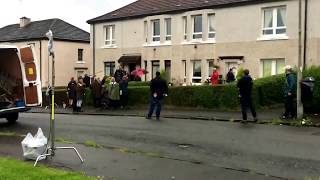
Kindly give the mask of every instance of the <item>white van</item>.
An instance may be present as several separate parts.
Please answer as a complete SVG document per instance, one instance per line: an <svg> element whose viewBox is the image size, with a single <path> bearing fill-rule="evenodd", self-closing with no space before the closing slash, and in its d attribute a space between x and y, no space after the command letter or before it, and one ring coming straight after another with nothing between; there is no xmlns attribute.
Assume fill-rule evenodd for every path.
<svg viewBox="0 0 320 180"><path fill-rule="evenodd" d="M31 107L41 105L42 101L42 97L40 75L38 69L37 62L33 48L30 46L19 48L15 46L0 45L0 118L6 118L9 123L14 123L18 120L19 112L24 112L30 110Z"/></svg>

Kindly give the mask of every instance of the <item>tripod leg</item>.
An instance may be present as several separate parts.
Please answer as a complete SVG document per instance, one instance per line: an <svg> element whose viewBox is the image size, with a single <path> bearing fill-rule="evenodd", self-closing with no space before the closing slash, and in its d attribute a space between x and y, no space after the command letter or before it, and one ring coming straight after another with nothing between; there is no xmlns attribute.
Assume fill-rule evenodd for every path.
<svg viewBox="0 0 320 180"><path fill-rule="evenodd" d="M49 156L51 156L51 154L45 154L38 156L34 164L34 167L36 167L37 163L41 160L39 159L45 158Z"/></svg>
<svg viewBox="0 0 320 180"><path fill-rule="evenodd" d="M75 147L56 147L56 149L65 149L74 150L76 153L82 164L83 162L84 164L84 160L78 151Z"/></svg>

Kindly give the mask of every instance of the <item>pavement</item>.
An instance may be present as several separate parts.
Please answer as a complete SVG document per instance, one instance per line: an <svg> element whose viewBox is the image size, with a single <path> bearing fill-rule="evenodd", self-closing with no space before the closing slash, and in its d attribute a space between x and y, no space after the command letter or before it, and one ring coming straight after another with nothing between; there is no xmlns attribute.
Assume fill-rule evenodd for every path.
<svg viewBox="0 0 320 180"><path fill-rule="evenodd" d="M74 171L80 171L92 176L102 176L106 179L133 180L164 180L168 179L187 180L205 180L218 179L227 180L242 179L246 180L275 179L304 179L308 177L320 178L320 138L320 128L279 126L252 124L242 125L238 123L211 121L191 121L186 119L170 118L164 118L160 121L150 120L137 116L107 116L59 114L56 118L56 137L72 142L78 149L86 161L82 165L73 152L58 150L56 156L51 160L40 162L42 164ZM4 120L0 122L0 132L13 132L19 135L24 135L29 132L35 133L40 126L47 134L49 127L49 115L41 113L25 113L20 116L18 123L14 125L6 124ZM5 137L0 135L0 156L7 156L22 159L21 143L22 137ZM88 146L88 141L93 142L98 148ZM71 144L58 143L58 146L71 146Z"/></svg>
<svg viewBox="0 0 320 180"><path fill-rule="evenodd" d="M183 119L196 120L221 121L241 121L242 117L240 111L224 111L204 109L188 108L182 108L178 109L176 108L168 107L163 110L160 117L167 118ZM136 108L129 107L125 109L105 110L100 108L86 107L83 108L83 112L78 113L76 114L83 115L90 115L113 116L118 116L145 117L147 112L148 107L141 106ZM280 118L283 112L283 108L274 108L270 109L257 110L258 116L259 121L267 122L271 122ZM320 114L307 114L308 118L312 121L314 125L320 126ZM46 109L42 107L36 107L31 109L30 113L50 113L51 109ZM72 110L70 109L57 108L56 111L57 114L73 114ZM248 111L248 116L249 120L253 120L250 111Z"/></svg>

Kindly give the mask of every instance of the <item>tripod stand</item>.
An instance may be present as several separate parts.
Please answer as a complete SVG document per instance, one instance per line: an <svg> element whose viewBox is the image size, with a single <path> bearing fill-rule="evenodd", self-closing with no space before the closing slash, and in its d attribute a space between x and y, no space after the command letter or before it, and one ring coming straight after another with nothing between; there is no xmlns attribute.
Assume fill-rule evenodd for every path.
<svg viewBox="0 0 320 180"><path fill-rule="evenodd" d="M47 37L48 35L49 41L49 53L51 57L52 55L52 76L51 103L51 112L50 127L49 138L49 142L51 142L51 145L47 147L45 154L38 156L34 164L34 168L36 166L38 162L44 158L47 159L47 157L54 157L55 155L55 151L58 150L73 150L77 155L81 162L81 163L85 163L83 159L76 148L74 147L56 147L55 144L55 89L54 91L55 83L55 58L54 53L50 47L52 48L52 42L53 40L51 31L49 31Z"/></svg>

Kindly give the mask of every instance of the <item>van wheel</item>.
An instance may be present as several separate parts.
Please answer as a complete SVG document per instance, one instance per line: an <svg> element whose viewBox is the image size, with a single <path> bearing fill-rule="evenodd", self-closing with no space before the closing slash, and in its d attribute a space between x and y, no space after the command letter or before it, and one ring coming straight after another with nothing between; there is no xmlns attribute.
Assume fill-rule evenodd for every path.
<svg viewBox="0 0 320 180"><path fill-rule="evenodd" d="M8 115L6 119L7 119L7 120L10 124L14 124L18 119L19 118L19 114L18 113L14 113L9 115Z"/></svg>

